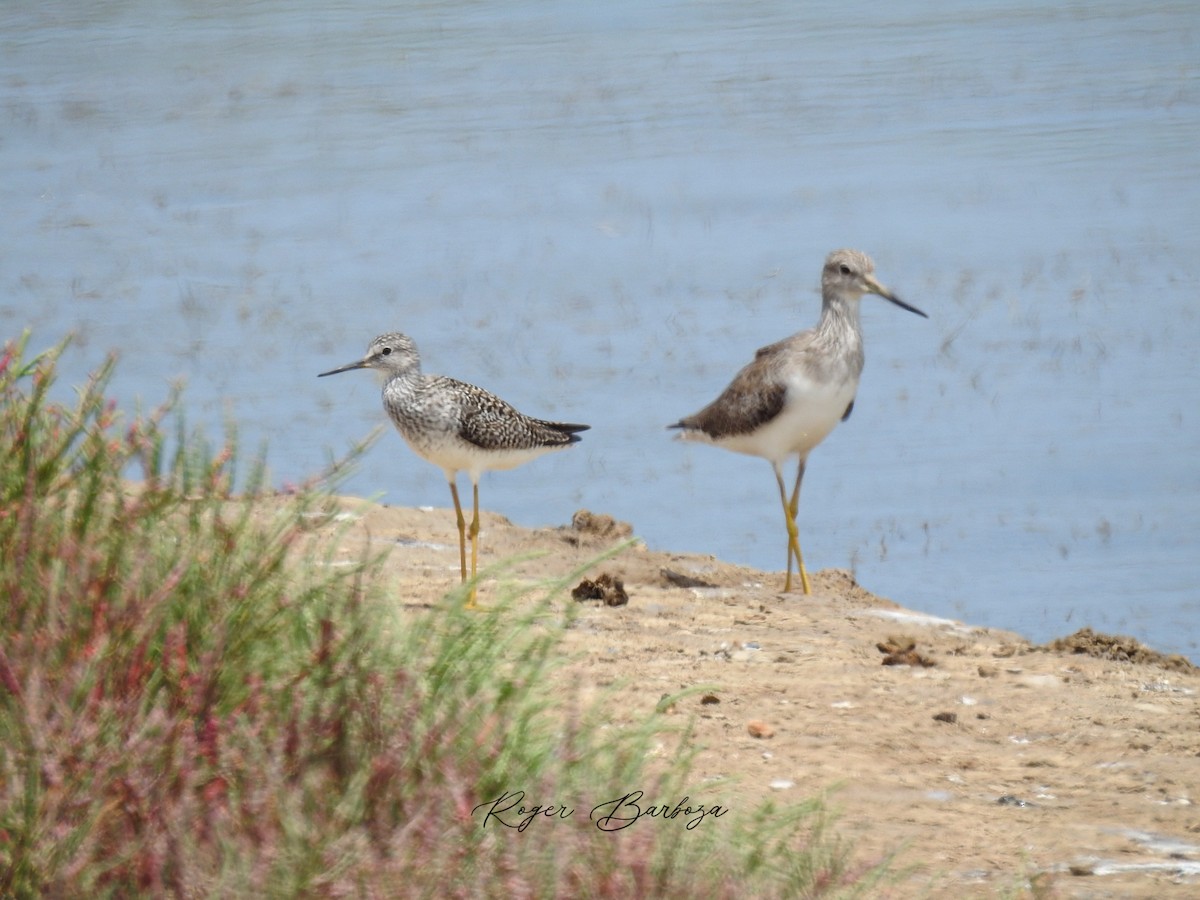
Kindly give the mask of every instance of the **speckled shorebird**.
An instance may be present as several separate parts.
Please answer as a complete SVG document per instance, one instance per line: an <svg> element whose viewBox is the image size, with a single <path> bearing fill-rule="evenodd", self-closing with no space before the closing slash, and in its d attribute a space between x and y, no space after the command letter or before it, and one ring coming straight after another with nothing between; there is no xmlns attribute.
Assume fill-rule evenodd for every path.
<svg viewBox="0 0 1200 900"><path fill-rule="evenodd" d="M322 377L356 369L375 369L384 375L382 395L384 409L413 452L444 470L455 506L459 539L461 579L472 581L467 606L475 606L479 524L479 479L484 471L509 469L580 441L577 434L591 426L545 421L524 415L499 397L474 385L443 376L421 374L419 353L412 339L402 333L388 333L373 339L363 359L318 375ZM466 470L473 484L473 515L468 532L457 488L457 472ZM469 533L472 546L469 577L466 558L466 541Z"/></svg>
<svg viewBox="0 0 1200 900"><path fill-rule="evenodd" d="M801 553L796 522L800 488L809 453L832 431L838 422L851 416L864 358L858 303L865 294L876 294L909 311L927 318L925 313L899 299L875 278L873 261L861 251L842 249L828 254L822 274L822 313L817 326L758 350L754 360L744 367L716 400L697 413L667 427L681 429L680 439L701 441L742 453L765 458L773 467L784 512L788 536L785 592L792 590L792 562L796 563L804 595L812 592ZM782 473L782 465L789 456L799 456L795 485L789 499Z"/></svg>

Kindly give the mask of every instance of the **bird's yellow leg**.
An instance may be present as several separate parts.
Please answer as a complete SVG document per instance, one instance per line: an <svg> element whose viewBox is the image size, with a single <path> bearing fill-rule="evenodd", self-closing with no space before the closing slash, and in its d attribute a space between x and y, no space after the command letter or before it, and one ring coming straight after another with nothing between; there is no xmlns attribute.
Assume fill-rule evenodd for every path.
<svg viewBox="0 0 1200 900"><path fill-rule="evenodd" d="M466 522L461 506L455 480L449 483L455 509L459 538L461 582L466 582L467 578L466 551Z"/></svg>
<svg viewBox="0 0 1200 900"><path fill-rule="evenodd" d="M798 540L798 531L793 513L792 513L788 494L783 481L781 470L777 464L773 464L780 495L788 534L788 550L787 571L784 591L789 592L791 588L792 561L794 557L798 565L803 592L807 595L811 593L806 571L804 567Z"/></svg>
<svg viewBox="0 0 1200 900"><path fill-rule="evenodd" d="M480 529L479 514L479 495L478 482L473 482L473 516L469 532L471 540L471 587L466 606L471 609L476 607L478 539Z"/></svg>
<svg viewBox="0 0 1200 900"><path fill-rule="evenodd" d="M796 523L801 483L806 467L806 459L802 457L799 461L795 483L790 499L789 506L790 518L798 536L798 527ZM811 594L810 584L802 558L797 537L794 551L800 574L804 594Z"/></svg>
<svg viewBox="0 0 1200 900"><path fill-rule="evenodd" d="M795 519L798 513L798 505L801 483L806 467L806 459L800 459L799 463L794 487L790 498L789 507L792 518Z"/></svg>

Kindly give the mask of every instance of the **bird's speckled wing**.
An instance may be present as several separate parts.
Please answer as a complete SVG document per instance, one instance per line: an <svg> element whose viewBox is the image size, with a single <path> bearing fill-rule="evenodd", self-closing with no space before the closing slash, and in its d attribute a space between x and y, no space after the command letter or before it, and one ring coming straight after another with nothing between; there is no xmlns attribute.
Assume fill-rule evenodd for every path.
<svg viewBox="0 0 1200 900"><path fill-rule="evenodd" d="M561 425L532 418L521 413L504 400L489 392L475 386L459 382L458 386L463 392L458 421L458 435L462 440L485 450L524 450L539 447L555 447L579 441L571 432L588 429L581 425Z"/></svg>

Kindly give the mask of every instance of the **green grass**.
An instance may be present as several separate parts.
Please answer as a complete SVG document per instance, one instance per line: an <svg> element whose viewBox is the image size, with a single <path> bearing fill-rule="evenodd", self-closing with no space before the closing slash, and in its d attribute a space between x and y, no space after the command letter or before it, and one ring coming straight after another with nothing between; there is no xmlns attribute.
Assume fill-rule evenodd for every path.
<svg viewBox="0 0 1200 900"><path fill-rule="evenodd" d="M610 727L602 703L583 710L557 659L573 608L561 588L506 596L484 613L465 610L460 591L429 612L400 612L375 558L335 567L327 554L337 476L355 455L293 492L272 491L260 460L239 480L234 439L215 451L186 430L178 396L126 423L104 394L115 364L110 360L81 388L70 407L49 400L61 346L27 359L27 337L4 348L0 365L0 696L0 896L62 896L769 897L853 895L877 881L879 869L850 867L849 854L828 832L820 803L736 811L686 827L689 817L645 818L619 830L602 830L588 815L593 806L641 789L643 807L690 797L721 803L710 786L697 791L689 781L691 734L656 715L635 729ZM523 805L566 805L573 814L525 819L514 809L489 817L492 800L524 790Z"/></svg>

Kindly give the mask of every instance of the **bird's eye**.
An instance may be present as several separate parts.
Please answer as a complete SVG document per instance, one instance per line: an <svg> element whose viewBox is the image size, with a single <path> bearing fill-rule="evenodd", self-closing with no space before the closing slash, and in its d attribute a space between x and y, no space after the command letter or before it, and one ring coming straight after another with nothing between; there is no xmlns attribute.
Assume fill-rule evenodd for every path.
<svg viewBox="0 0 1200 900"><path fill-rule="evenodd" d="M381 351L382 355L386 356L391 354L392 348L388 347L384 347Z"/></svg>
<svg viewBox="0 0 1200 900"><path fill-rule="evenodd" d="M846 264L840 264L840 274L849 276L848 275L852 274L850 267Z"/></svg>

